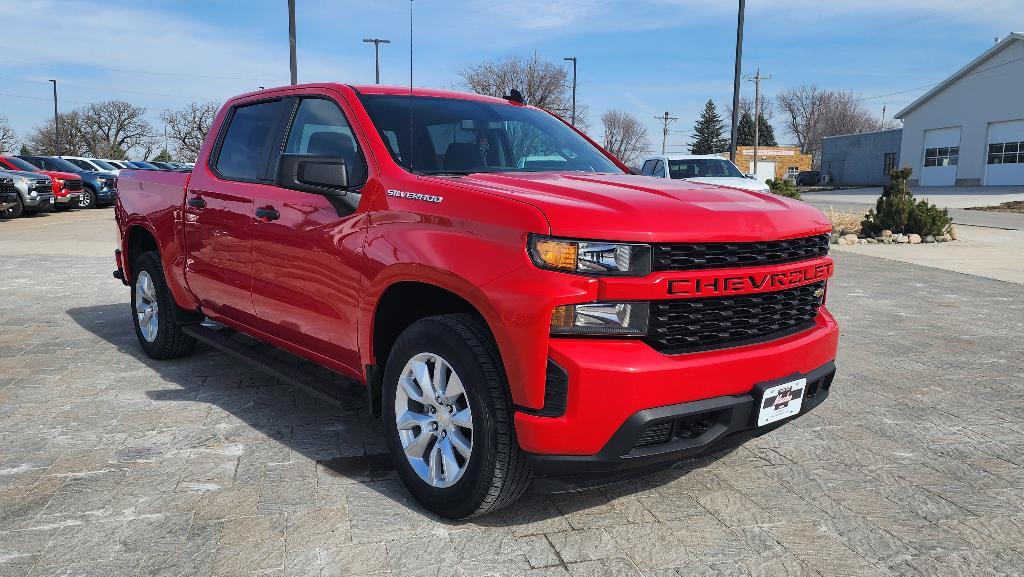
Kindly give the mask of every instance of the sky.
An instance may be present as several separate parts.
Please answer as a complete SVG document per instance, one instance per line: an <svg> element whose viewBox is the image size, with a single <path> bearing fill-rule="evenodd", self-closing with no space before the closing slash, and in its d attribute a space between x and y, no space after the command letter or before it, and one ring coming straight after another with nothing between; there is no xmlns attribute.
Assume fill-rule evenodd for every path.
<svg viewBox="0 0 1024 577"><path fill-rule="evenodd" d="M0 0L0 109L21 138L53 114L50 78L58 79L59 108L64 111L92 102L121 98L148 109L146 117L160 132L159 112L195 101L222 101L238 93L289 83L287 0ZM670 126L668 151L685 152L695 119L709 98L720 104L731 102L738 0L414 0L413 81L418 86L462 89L459 70L485 60L534 54L569 66L563 57L578 57L578 102L588 107L592 136L601 137L599 115L610 109L621 109L639 117L648 128L652 149L661 147L661 123L654 117L667 111L680 119ZM996 38L1024 29L1024 0L747 0L743 73L752 75L757 68L772 78L762 84L765 96L805 84L853 91L879 117L884 106L890 116L990 47ZM366 37L388 38L392 43L381 47L382 84L408 85L409 77L409 0L297 0L298 76L300 82L334 81L357 84L374 82L373 46L361 42ZM792 142L778 115L773 122L780 143ZM754 85L744 81L743 95L753 97Z"/></svg>

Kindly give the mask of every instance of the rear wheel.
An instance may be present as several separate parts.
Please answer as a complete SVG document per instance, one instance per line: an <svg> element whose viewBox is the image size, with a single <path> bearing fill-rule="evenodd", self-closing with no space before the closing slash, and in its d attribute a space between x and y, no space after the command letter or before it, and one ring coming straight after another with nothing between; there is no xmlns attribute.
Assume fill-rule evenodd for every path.
<svg viewBox="0 0 1024 577"><path fill-rule="evenodd" d="M193 337L183 332L181 325L176 318L176 307L165 280L158 252L152 251L143 254L136 260L133 273L131 304L133 313L135 330L140 344L148 356L157 359L168 359L183 356L192 352L196 342Z"/></svg>
<svg viewBox="0 0 1024 577"><path fill-rule="evenodd" d="M442 516L457 519L481 515L514 503L528 487L531 475L514 435L510 397L501 359L488 329L478 316L460 314L431 317L412 324L397 339L388 358L384 379L384 426L393 461L402 481L418 501L428 509Z"/></svg>
<svg viewBox="0 0 1024 577"><path fill-rule="evenodd" d="M0 212L0 219L11 219L20 217L24 211L24 205L21 199L20 195L16 196L14 205Z"/></svg>

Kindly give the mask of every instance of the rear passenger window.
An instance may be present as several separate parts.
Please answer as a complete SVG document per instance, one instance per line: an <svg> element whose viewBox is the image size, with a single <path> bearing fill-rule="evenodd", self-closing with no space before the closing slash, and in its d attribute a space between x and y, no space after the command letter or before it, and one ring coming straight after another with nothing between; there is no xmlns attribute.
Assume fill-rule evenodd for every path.
<svg viewBox="0 0 1024 577"><path fill-rule="evenodd" d="M349 172L349 181L351 186L359 186L366 181L366 167L351 128L340 108L332 101L321 98L306 98L301 101L293 122L285 150L286 154L310 154L344 159Z"/></svg>
<svg viewBox="0 0 1024 577"><path fill-rule="evenodd" d="M239 107L235 110L223 139L215 168L220 175L228 179L253 181L265 178L275 135L284 105L284 101L273 101Z"/></svg>

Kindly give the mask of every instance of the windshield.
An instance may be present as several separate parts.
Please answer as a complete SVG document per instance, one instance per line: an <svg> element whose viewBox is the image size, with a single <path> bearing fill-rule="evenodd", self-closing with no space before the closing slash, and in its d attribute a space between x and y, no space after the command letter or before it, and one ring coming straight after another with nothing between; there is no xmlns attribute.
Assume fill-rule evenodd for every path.
<svg viewBox="0 0 1024 577"><path fill-rule="evenodd" d="M17 168L17 170L33 172L37 172L41 169L20 158L16 157L7 157L6 160Z"/></svg>
<svg viewBox="0 0 1024 577"><path fill-rule="evenodd" d="M148 169L155 169L159 170L159 167L148 162L142 161L133 161L132 163L135 167L139 168Z"/></svg>
<svg viewBox="0 0 1024 577"><path fill-rule="evenodd" d="M621 170L601 152L558 119L540 110L505 104L451 98L413 97L398 95L365 95L361 98L375 126L395 161L407 169L420 174L463 174L489 172L579 171L623 174ZM410 124L410 107L414 121Z"/></svg>
<svg viewBox="0 0 1024 577"><path fill-rule="evenodd" d="M671 179L678 179L710 177L725 177L744 178L743 174L728 160L722 159L700 158L702 159L669 160L669 170Z"/></svg>
<svg viewBox="0 0 1024 577"><path fill-rule="evenodd" d="M98 159L90 159L89 162L104 170L113 171L119 170L117 168L110 164L102 160Z"/></svg>
<svg viewBox="0 0 1024 577"><path fill-rule="evenodd" d="M71 163L64 159L55 157L48 157L46 161L55 166L58 171L61 171L73 173L79 173L83 172L83 169Z"/></svg>

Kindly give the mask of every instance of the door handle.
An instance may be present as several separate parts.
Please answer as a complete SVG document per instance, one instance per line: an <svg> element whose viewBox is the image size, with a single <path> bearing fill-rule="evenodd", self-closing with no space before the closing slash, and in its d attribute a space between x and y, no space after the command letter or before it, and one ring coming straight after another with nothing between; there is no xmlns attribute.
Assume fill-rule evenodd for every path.
<svg viewBox="0 0 1024 577"><path fill-rule="evenodd" d="M262 208L257 208L255 211L255 216L266 221L276 220L280 218L280 214L277 210L272 207L266 207Z"/></svg>
<svg viewBox="0 0 1024 577"><path fill-rule="evenodd" d="M204 208L207 204L205 200L199 196L195 196L188 199L187 204L193 208L200 209Z"/></svg>

